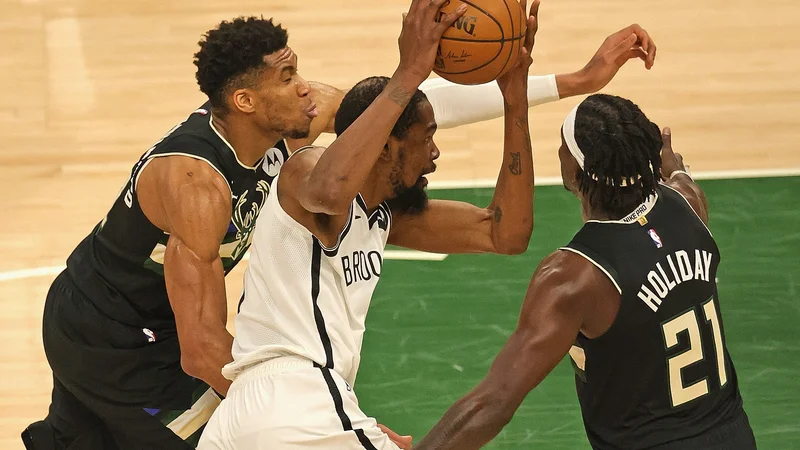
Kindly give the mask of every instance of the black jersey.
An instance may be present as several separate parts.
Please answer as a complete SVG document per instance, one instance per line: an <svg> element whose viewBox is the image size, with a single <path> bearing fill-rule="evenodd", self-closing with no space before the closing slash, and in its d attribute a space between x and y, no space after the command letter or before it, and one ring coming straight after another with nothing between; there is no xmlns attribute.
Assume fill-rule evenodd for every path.
<svg viewBox="0 0 800 450"><path fill-rule="evenodd" d="M159 333L175 334L174 318L168 299L163 270L163 259L169 235L152 224L143 213L138 200L136 183L143 169L155 158L178 155L186 156L207 162L226 180L231 192L232 206L230 224L219 250L226 275L241 260L250 245L256 219L269 193L271 182L288 156L285 143L281 141L275 148L265 150L265 157L251 168L239 161L233 149L214 127L209 103L206 103L168 133L142 156L133 168L129 179L108 214L78 246L67 260L67 271L77 287L109 318L124 324L144 329L142 339L157 339Z"/></svg>
<svg viewBox="0 0 800 450"><path fill-rule="evenodd" d="M582 255L604 272L620 292L620 307L614 323L604 335L594 339L580 335L570 353L576 372L577 391L589 440L595 449L641 449L698 435L737 419L743 412L736 374L725 344L725 337L715 279L720 259L719 250L711 234L682 195L667 186L659 185L655 195L630 215L619 221L588 221L564 250Z"/></svg>

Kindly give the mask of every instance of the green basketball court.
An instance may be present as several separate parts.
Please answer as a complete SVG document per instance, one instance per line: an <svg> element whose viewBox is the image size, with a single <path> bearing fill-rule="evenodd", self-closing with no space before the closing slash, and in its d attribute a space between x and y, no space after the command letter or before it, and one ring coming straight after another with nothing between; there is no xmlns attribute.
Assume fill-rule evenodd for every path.
<svg viewBox="0 0 800 450"><path fill-rule="evenodd" d="M453 402L476 385L515 326L525 289L536 266L544 256L569 241L581 224L578 201L560 186L536 187L534 232L528 251L521 256L451 255L442 261L387 261L368 317L362 364L356 388L364 411L402 434L412 434L418 442ZM722 251L722 261L718 275L721 308L730 352L733 357L745 403L760 449L800 449L800 344L797 340L800 306L800 177L701 181L709 200L711 228ZM486 449L588 449L575 392L571 366L567 359L527 398L510 424ZM490 189L431 190L431 197L465 200L482 206L488 204L492 193Z"/></svg>

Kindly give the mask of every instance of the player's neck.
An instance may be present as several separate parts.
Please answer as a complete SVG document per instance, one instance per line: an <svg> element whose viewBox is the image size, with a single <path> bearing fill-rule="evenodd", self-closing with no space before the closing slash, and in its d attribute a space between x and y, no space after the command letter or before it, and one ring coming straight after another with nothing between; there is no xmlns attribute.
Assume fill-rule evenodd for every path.
<svg viewBox="0 0 800 450"><path fill-rule="evenodd" d="M582 218L584 222L591 220L602 221L617 220L621 217L613 217L606 213L602 211L597 211L592 208L588 201L582 200L581 204L582 206Z"/></svg>
<svg viewBox="0 0 800 450"><path fill-rule="evenodd" d="M212 113L212 118L211 125L229 144L233 149L239 161L246 165L251 166L255 165L260 159L264 157L266 150L274 147L281 138L280 134L268 135L259 132L254 133L252 127L247 122L240 120L232 120L229 118L221 117Z"/></svg>
<svg viewBox="0 0 800 450"><path fill-rule="evenodd" d="M361 189L360 192L367 206L368 212L372 213L382 202L391 198L392 194L390 185L385 181L389 178L387 173L382 173L378 167L374 167Z"/></svg>

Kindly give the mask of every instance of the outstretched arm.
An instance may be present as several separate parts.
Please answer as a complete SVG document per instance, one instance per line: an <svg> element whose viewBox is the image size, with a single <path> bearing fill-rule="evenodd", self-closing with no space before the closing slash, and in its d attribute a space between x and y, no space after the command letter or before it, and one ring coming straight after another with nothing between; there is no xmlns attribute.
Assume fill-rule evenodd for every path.
<svg viewBox="0 0 800 450"><path fill-rule="evenodd" d="M569 351L591 310L596 297L619 294L601 272L580 256L568 252L558 251L545 258L534 273L525 298L517 328L499 353L484 380L473 390L454 404L421 442L415 446L414 450L478 449L495 437L509 421L528 393L544 379Z"/></svg>
<svg viewBox="0 0 800 450"><path fill-rule="evenodd" d="M632 25L609 36L603 43L585 66L574 72L555 75L539 76L529 76L527 95L529 107L573 96L594 93L606 86L629 60L638 58L643 60L648 70L653 66L656 55L656 46L646 31L637 25ZM433 107L439 129L453 128L462 125L498 118L504 114L502 94L496 81L480 85L462 85L454 84L440 78L425 80L419 88L426 94Z"/></svg>
<svg viewBox="0 0 800 450"><path fill-rule="evenodd" d="M538 76L534 75L528 76L527 100L528 108L560 99L597 92L609 83L621 67L631 59L638 58L643 60L648 70L653 66L656 54L656 46L646 31L637 25L632 25L609 36L585 66L575 72ZM505 113L502 93L496 81L479 85L459 85L440 78L428 78L418 88L425 93L433 108L439 129L446 129L501 117ZM297 140L286 139L291 151L313 143L321 133L332 133L335 116L341 101L346 91L318 82L311 82L311 94L321 114L312 121L311 132L308 138ZM618 46L632 34L636 36L630 49Z"/></svg>

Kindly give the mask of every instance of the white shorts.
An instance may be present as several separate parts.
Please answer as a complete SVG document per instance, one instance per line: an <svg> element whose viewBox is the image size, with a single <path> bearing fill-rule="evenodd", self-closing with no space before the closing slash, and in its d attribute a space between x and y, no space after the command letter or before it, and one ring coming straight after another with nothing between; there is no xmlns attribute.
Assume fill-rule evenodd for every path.
<svg viewBox="0 0 800 450"><path fill-rule="evenodd" d="M377 426L376 420L367 416L360 410L355 393L340 375L328 369L314 367L310 361L301 358L285 357L262 363L241 373L233 383L227 396L216 410L204 430L197 450L279 450L310 449L363 450L396 450L400 449Z"/></svg>

